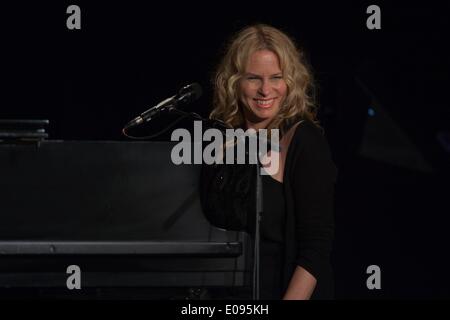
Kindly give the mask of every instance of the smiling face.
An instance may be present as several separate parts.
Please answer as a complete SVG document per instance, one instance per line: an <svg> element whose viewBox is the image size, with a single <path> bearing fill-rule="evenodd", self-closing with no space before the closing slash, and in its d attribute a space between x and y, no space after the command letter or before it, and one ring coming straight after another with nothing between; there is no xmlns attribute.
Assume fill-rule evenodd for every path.
<svg viewBox="0 0 450 320"><path fill-rule="evenodd" d="M260 50L255 52L250 56L246 67L244 76L240 83L241 101L244 107L244 115L246 120L247 128L251 128L258 129L265 128L278 113L280 109L287 92L287 86L282 73L277 55L271 51L267 50Z"/></svg>

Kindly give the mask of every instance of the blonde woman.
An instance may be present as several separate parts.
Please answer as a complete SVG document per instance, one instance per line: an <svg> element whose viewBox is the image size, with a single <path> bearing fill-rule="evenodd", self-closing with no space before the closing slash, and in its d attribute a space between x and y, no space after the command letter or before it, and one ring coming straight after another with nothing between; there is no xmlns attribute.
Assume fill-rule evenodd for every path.
<svg viewBox="0 0 450 320"><path fill-rule="evenodd" d="M221 120L231 127L246 129L279 129L281 139L279 152L272 151L270 155L279 157L279 170L263 177L263 214L261 222L261 299L333 299L333 278L330 260L334 230L333 206L336 171L325 138L316 118L316 108L313 98L313 85L312 76L301 52L287 35L274 27L259 24L244 28L232 38L215 75L213 109L209 118ZM234 186L226 186L219 197L214 194L215 188L205 188L202 197L210 202L209 209L226 205L234 201L233 197L245 194ZM226 199L221 203L217 201L211 205L211 199Z"/></svg>

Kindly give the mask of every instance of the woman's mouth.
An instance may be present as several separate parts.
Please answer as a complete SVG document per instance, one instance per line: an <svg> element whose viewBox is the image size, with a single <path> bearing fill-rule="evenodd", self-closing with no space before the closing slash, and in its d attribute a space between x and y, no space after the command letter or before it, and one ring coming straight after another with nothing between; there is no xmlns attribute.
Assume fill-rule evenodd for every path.
<svg viewBox="0 0 450 320"><path fill-rule="evenodd" d="M270 98L272 99L253 99L255 102L257 107L262 108L268 108L272 107L272 106L274 102L275 98Z"/></svg>

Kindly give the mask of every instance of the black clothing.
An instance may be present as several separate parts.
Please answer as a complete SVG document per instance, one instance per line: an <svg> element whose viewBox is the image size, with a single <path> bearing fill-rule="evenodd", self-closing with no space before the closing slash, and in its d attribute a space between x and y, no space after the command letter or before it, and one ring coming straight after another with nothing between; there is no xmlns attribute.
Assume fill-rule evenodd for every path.
<svg viewBox="0 0 450 320"><path fill-rule="evenodd" d="M260 298L264 300L280 300L284 294L282 286L282 277L284 250L285 206L283 184L273 178L269 175L262 175L263 191L263 212L261 222L260 262L261 280L261 287Z"/></svg>
<svg viewBox="0 0 450 320"><path fill-rule="evenodd" d="M337 170L332 160L330 151L327 142L320 129L311 122L306 120L298 125L289 146L285 165L283 182L286 205L285 252L283 279L284 288L286 289L297 265L303 267L317 279L317 284L311 299L334 299L334 283L330 260L334 230L334 185L336 180Z"/></svg>
<svg viewBox="0 0 450 320"><path fill-rule="evenodd" d="M269 175L262 175L263 191L263 215L261 221L261 234L262 238L275 242L284 243L285 207L283 184L273 178Z"/></svg>
<svg viewBox="0 0 450 320"><path fill-rule="evenodd" d="M334 295L334 283L330 260L330 256L334 234L334 186L337 170L333 163L327 142L320 129L311 122L306 120L300 123L295 130L287 152L282 184L276 185L277 181L268 176L263 179L263 215L267 215L262 221L261 265L266 265L266 272L262 266L262 298L266 292L274 294L274 299L281 298L276 294L280 288L283 295L287 288L296 266L302 266L318 280L311 299L332 299ZM210 166L202 169L201 196L205 214L212 224L225 228L229 223L233 228L237 225L236 221L244 221L242 213L248 211L247 222L254 221L254 203L255 199L250 190L254 190L254 176L237 173L234 165L223 165L218 167ZM276 286L277 271L281 266L281 280ZM252 233L252 226L249 222L246 230ZM254 166L248 165L249 172L255 172ZM213 173L217 167L221 174ZM246 203L242 202L244 194L247 199ZM239 213L239 217L232 217L235 212ZM285 207L278 211L277 207ZM284 200L279 198L284 194ZM227 179L228 183L222 184ZM273 190L268 192L264 189Z"/></svg>
<svg viewBox="0 0 450 320"><path fill-rule="evenodd" d="M265 300L281 300L284 294L283 285L282 281L283 277L284 244L268 240L262 237L260 244L260 299Z"/></svg>

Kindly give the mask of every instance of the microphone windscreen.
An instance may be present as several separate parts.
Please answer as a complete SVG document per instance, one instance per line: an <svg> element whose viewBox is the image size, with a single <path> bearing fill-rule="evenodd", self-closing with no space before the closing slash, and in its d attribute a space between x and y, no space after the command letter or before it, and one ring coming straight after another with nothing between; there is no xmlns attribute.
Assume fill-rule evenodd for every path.
<svg viewBox="0 0 450 320"><path fill-rule="evenodd" d="M201 97L202 93L202 87L197 83L193 83L184 87L180 90L179 95L186 95L186 93L189 97L189 100L192 101L196 100Z"/></svg>

